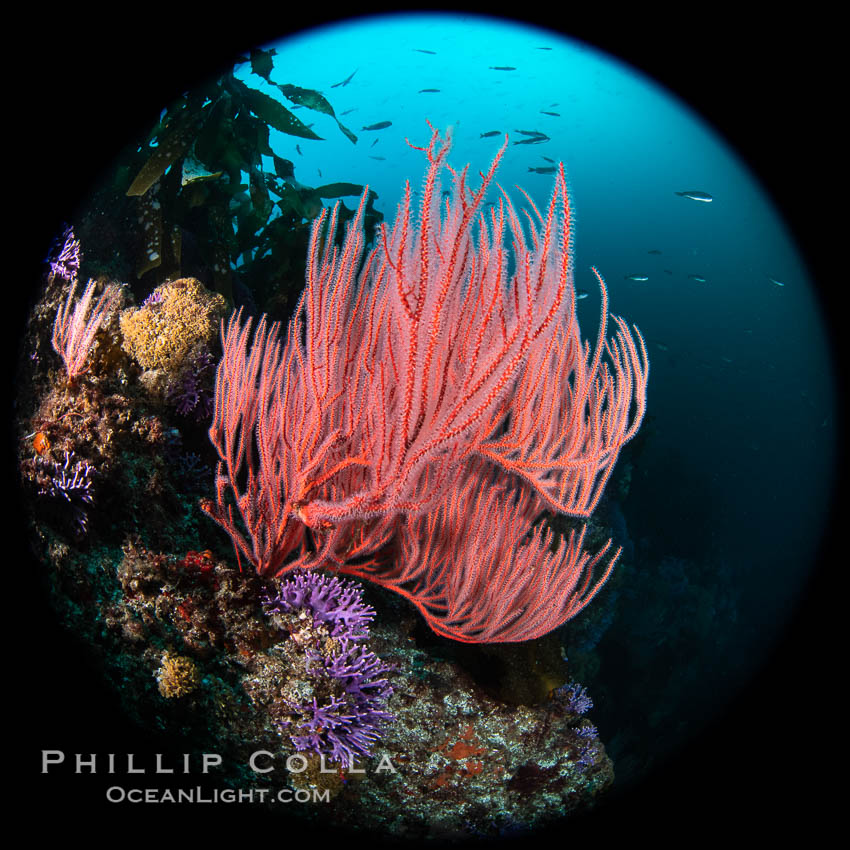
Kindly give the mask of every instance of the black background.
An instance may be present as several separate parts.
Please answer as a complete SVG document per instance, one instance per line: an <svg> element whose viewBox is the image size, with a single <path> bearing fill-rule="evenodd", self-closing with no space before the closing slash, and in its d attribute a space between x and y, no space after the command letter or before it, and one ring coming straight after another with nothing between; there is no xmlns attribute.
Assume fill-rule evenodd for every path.
<svg viewBox="0 0 850 850"><path fill-rule="evenodd" d="M327 18L283 6L175 9L146 4L86 14L68 4L58 11L21 10L23 23L9 29L4 117L6 302L7 376L13 379L14 344L51 240L72 217L76 203L127 141L145 134L166 103L229 64L238 53ZM566 11L567 3L536 15L523 8L524 20L561 30L626 60L674 91L714 125L768 188L797 239L815 279L832 329L837 362L844 362L840 312L849 264L837 255L846 245L846 148L837 129L846 105L836 21L818 19L799 8L794 17L746 19L716 5L682 4L680 13ZM840 743L847 737L834 695L841 679L836 642L843 630L838 603L847 557L839 552L836 522L833 537L825 540L815 575L793 621L770 662L723 719L627 797L611 800L595 818L562 826L562 837L644 837L665 842L775 836L794 826L806 828L812 840L840 810L838 782L828 776L831 766L841 767ZM119 840L135 825L167 835L166 823L178 816L162 807L114 807L102 801L108 778L39 773L40 750L55 748L67 753L150 752L165 744L145 737L122 721L119 706L53 619L15 512L16 473L9 443L4 458L10 501L4 516L6 711L6 776L21 797L31 828ZM179 815L188 835L200 836L224 816L254 841L287 839L252 809L241 806L222 813L207 807L181 807ZM500 6L467 4L466 10L495 13ZM5 394L11 407L14 387Z"/></svg>

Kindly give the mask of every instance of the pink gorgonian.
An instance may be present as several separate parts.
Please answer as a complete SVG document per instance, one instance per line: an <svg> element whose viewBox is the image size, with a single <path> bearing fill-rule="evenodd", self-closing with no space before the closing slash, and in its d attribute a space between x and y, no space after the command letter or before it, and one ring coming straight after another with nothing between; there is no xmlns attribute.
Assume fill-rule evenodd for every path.
<svg viewBox="0 0 850 850"><path fill-rule="evenodd" d="M66 368L69 380L73 383L85 370L85 365L93 344L94 336L118 301L120 293L119 287L110 283L92 305L92 300L96 284L94 280L90 280L81 297L71 311L78 281L74 280L69 291L66 301L58 310L54 323L52 341L54 349L62 358Z"/></svg>

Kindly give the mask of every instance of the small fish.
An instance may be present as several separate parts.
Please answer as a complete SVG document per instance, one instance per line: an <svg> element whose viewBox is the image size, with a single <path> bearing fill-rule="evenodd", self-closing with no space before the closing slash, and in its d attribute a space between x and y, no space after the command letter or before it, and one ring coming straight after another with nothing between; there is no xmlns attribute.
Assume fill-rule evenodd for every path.
<svg viewBox="0 0 850 850"><path fill-rule="evenodd" d="M673 274L672 270L667 269L663 269L664 273L672 276Z"/></svg>
<svg viewBox="0 0 850 850"><path fill-rule="evenodd" d="M654 255L661 255L663 251L656 249L650 249L647 254Z"/></svg>
<svg viewBox="0 0 850 850"><path fill-rule="evenodd" d="M669 350L668 346L667 345L660 342L656 342L655 344L658 349L665 352Z"/></svg>
<svg viewBox="0 0 850 850"><path fill-rule="evenodd" d="M322 177L322 173L320 168L319 170L317 167L318 176L321 177Z"/></svg>
<svg viewBox="0 0 850 850"><path fill-rule="evenodd" d="M349 85L348 84L359 69L354 69L356 70L344 80L331 86L332 88Z"/></svg>
<svg viewBox="0 0 850 850"><path fill-rule="evenodd" d="M493 130L480 134L480 138L486 138L493 137L501 135L501 131Z"/></svg>
<svg viewBox="0 0 850 850"><path fill-rule="evenodd" d="M370 147L374 147L380 140L380 137L376 137L372 144L371 143Z"/></svg>
<svg viewBox="0 0 850 850"><path fill-rule="evenodd" d="M385 161L386 158L381 156L374 155L370 155L369 158L379 161Z"/></svg>
<svg viewBox="0 0 850 850"><path fill-rule="evenodd" d="M576 295L577 300L582 300L588 297L589 297L589 292L583 289L578 291Z"/></svg>
<svg viewBox="0 0 850 850"><path fill-rule="evenodd" d="M688 279L696 282L703 283L707 283L706 278L695 274L689 274Z"/></svg>
<svg viewBox="0 0 850 850"><path fill-rule="evenodd" d="M707 193L696 190L687 190L689 191L674 192L675 195L696 201L709 203L713 201L713 197Z"/></svg>
<svg viewBox="0 0 850 850"><path fill-rule="evenodd" d="M531 131L515 129L514 132L525 136L535 136L549 138L546 134L540 131L535 130Z"/></svg>
<svg viewBox="0 0 850 850"><path fill-rule="evenodd" d="M784 283L767 275L766 274L767 279L772 283L780 287L784 287L785 285Z"/></svg>
<svg viewBox="0 0 850 850"><path fill-rule="evenodd" d="M556 117L561 117L560 113L553 112L544 110L540 110L540 113L546 115Z"/></svg>
<svg viewBox="0 0 850 850"><path fill-rule="evenodd" d="M555 161L554 160L548 157L541 155L541 159L542 158L548 162L553 163L554 165Z"/></svg>
<svg viewBox="0 0 850 850"><path fill-rule="evenodd" d="M363 131L372 131L377 130L384 129L392 125L392 121L382 121L372 125L363 126L361 129Z"/></svg>
<svg viewBox="0 0 850 850"><path fill-rule="evenodd" d="M419 90L418 94L419 93L438 93L442 90L435 88L424 88L426 89Z"/></svg>
<svg viewBox="0 0 850 850"><path fill-rule="evenodd" d="M632 274L624 276L626 280L629 280L639 282L645 282L649 280L648 276L644 275L636 274Z"/></svg>
<svg viewBox="0 0 850 850"><path fill-rule="evenodd" d="M534 49L549 51L553 49L550 47L538 47Z"/></svg>
<svg viewBox="0 0 850 850"><path fill-rule="evenodd" d="M298 144L297 145L296 143L295 148L298 154L303 156L303 154Z"/></svg>
<svg viewBox="0 0 850 850"><path fill-rule="evenodd" d="M493 70L504 71L513 71L517 68L513 66L489 66L489 69Z"/></svg>
<svg viewBox="0 0 850 850"><path fill-rule="evenodd" d="M533 144L544 143L551 140L549 137L541 134L540 136L536 136L525 139L518 141L513 142L514 145L529 144Z"/></svg>
<svg viewBox="0 0 850 850"><path fill-rule="evenodd" d="M425 49L414 48L413 50L417 52L418 52L431 55L437 55L436 52L431 50Z"/></svg>
<svg viewBox="0 0 850 850"><path fill-rule="evenodd" d="M356 111L357 107L353 107L353 108L348 109L341 113L340 112L340 117L344 116L353 112L354 111Z"/></svg>
<svg viewBox="0 0 850 850"><path fill-rule="evenodd" d="M734 362L731 358L728 358L724 356L723 355L720 359L724 362L728 364L730 364Z"/></svg>
<svg viewBox="0 0 850 850"><path fill-rule="evenodd" d="M544 175L554 174L556 170L556 166L545 166L541 167L529 167L527 171L531 172Z"/></svg>

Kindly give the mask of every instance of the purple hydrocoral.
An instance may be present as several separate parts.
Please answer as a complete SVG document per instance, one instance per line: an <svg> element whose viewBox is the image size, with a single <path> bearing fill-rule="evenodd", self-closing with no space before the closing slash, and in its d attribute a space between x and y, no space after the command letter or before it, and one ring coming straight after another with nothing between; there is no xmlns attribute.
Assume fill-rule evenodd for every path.
<svg viewBox="0 0 850 850"><path fill-rule="evenodd" d="M393 668L361 643L369 638L369 623L376 612L362 601L362 590L353 582L315 572L303 572L282 581L278 596L266 599L266 610L273 615L305 655L305 668L312 685L312 696L302 701L285 700L290 714L280 723L287 728L296 750L313 752L341 765L350 766L356 759L372 755L372 746L380 738L382 725L395 717L384 709L393 689L384 675Z"/></svg>
<svg viewBox="0 0 850 850"><path fill-rule="evenodd" d="M206 380L206 375L213 371L215 364L213 356L207 349L203 348L197 352L181 375L179 380L169 393L170 400L174 403L178 413L184 416L194 415L195 421L200 422L211 417L214 406L214 401L211 388Z"/></svg>
<svg viewBox="0 0 850 850"><path fill-rule="evenodd" d="M350 640L365 640L369 635L369 625L375 614L374 610L362 601L362 589L354 583L329 574L309 571L295 574L281 583L278 596L266 599L267 611L286 614L307 611L311 614L315 625L326 624L330 638L344 637Z"/></svg>
<svg viewBox="0 0 850 850"><path fill-rule="evenodd" d="M351 645L344 640L342 649L338 654L324 658L322 666L311 668L311 676L335 680L342 688L341 695L331 695L328 703L320 706L316 697L305 703L290 703L289 707L300 719L290 720L287 725L294 728L291 737L297 751L311 751L328 756L329 761L349 766L358 758L372 755L371 747L381 736L382 725L396 718L383 708L393 689L382 675L392 669L391 665L384 663L371 651L361 645Z"/></svg>
<svg viewBox="0 0 850 850"><path fill-rule="evenodd" d="M82 534L87 531L88 517L84 505L91 505L93 501L92 489L92 477L95 471L93 467L85 461L77 461L72 464L74 459L73 452L64 451L64 464L40 457L36 459L37 468L43 475L38 494L55 499L64 499L71 507L75 519Z"/></svg>
<svg viewBox="0 0 850 850"><path fill-rule="evenodd" d="M80 242L75 238L72 227L68 226L62 236L63 244L55 260L50 261L51 274L62 278L68 281L75 281L79 272L80 262Z"/></svg>
<svg viewBox="0 0 850 850"><path fill-rule="evenodd" d="M598 740L598 730L594 725L585 720L573 726L574 743L578 753L575 763L582 772L595 763L600 753L600 744ZM583 715L593 707L593 702L585 687L573 681L556 689L553 694L555 703L559 709L573 715Z"/></svg>
<svg viewBox="0 0 850 850"><path fill-rule="evenodd" d="M564 708L571 713L583 715L593 707L593 702L585 687L577 683L568 683L556 689L554 693L555 700Z"/></svg>
<svg viewBox="0 0 850 850"><path fill-rule="evenodd" d="M600 752L600 745L597 738L598 732L596 726L591 725L576 727L574 731L579 754L576 763L581 770L594 764Z"/></svg>

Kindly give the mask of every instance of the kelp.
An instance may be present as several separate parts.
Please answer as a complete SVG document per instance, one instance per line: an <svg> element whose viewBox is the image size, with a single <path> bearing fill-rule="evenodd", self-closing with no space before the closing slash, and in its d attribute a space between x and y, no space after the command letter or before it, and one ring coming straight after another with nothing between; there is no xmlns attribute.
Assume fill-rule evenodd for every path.
<svg viewBox="0 0 850 850"><path fill-rule="evenodd" d="M170 123L164 126L157 136L157 142L152 153L127 190L127 196L140 196L145 194L165 172L168 168L184 154L193 141L204 119L203 112L193 113L179 112Z"/></svg>
<svg viewBox="0 0 850 850"><path fill-rule="evenodd" d="M257 117L271 127L283 133L313 140L322 139L308 127L281 103L270 96L246 85L232 77L231 83L234 89L241 93L244 102L248 109Z"/></svg>
<svg viewBox="0 0 850 850"><path fill-rule="evenodd" d="M251 49L249 59L244 61L250 61L252 72L271 83L270 75L273 68L273 57L277 52L273 49Z"/></svg>
<svg viewBox="0 0 850 850"><path fill-rule="evenodd" d="M336 116L332 106L322 94L314 90L300 87L290 84L277 84L278 88L285 97L295 104L311 109L334 118L341 132L353 143L357 143L357 136L343 125Z"/></svg>
<svg viewBox="0 0 850 850"><path fill-rule="evenodd" d="M327 199L331 199L349 196L361 196L364 186L358 184L343 182L336 182L338 183L327 184L323 186L315 188L314 192L322 198Z"/></svg>
<svg viewBox="0 0 850 850"><path fill-rule="evenodd" d="M233 303L231 268L238 267L237 276L256 298L286 303L275 290L290 284L300 288L310 220L322 209L323 200L361 195L360 184L339 182L315 188L296 183L294 162L275 153L269 144L272 129L300 139L323 140L278 99L233 76L235 69L182 97L165 110L137 154L131 156L130 175L135 175L125 193L139 202L138 214L150 218L155 210L157 221L137 244L136 276L155 274L158 280L174 274L203 274L197 269L180 267L181 262L193 262L210 271L212 285ZM274 50L254 50L236 64L250 62L252 73L273 86L292 104L332 117L346 137L356 144L357 137L340 123L330 102L320 92L291 84L272 83ZM372 192L367 203L367 227L379 220ZM181 232L190 234L188 253L180 250ZM343 205L339 216L343 221L354 214Z"/></svg>
<svg viewBox="0 0 850 850"><path fill-rule="evenodd" d="M294 103L330 116L336 117L332 107L325 97L315 90L300 87L290 84L276 84L278 88L285 97Z"/></svg>

